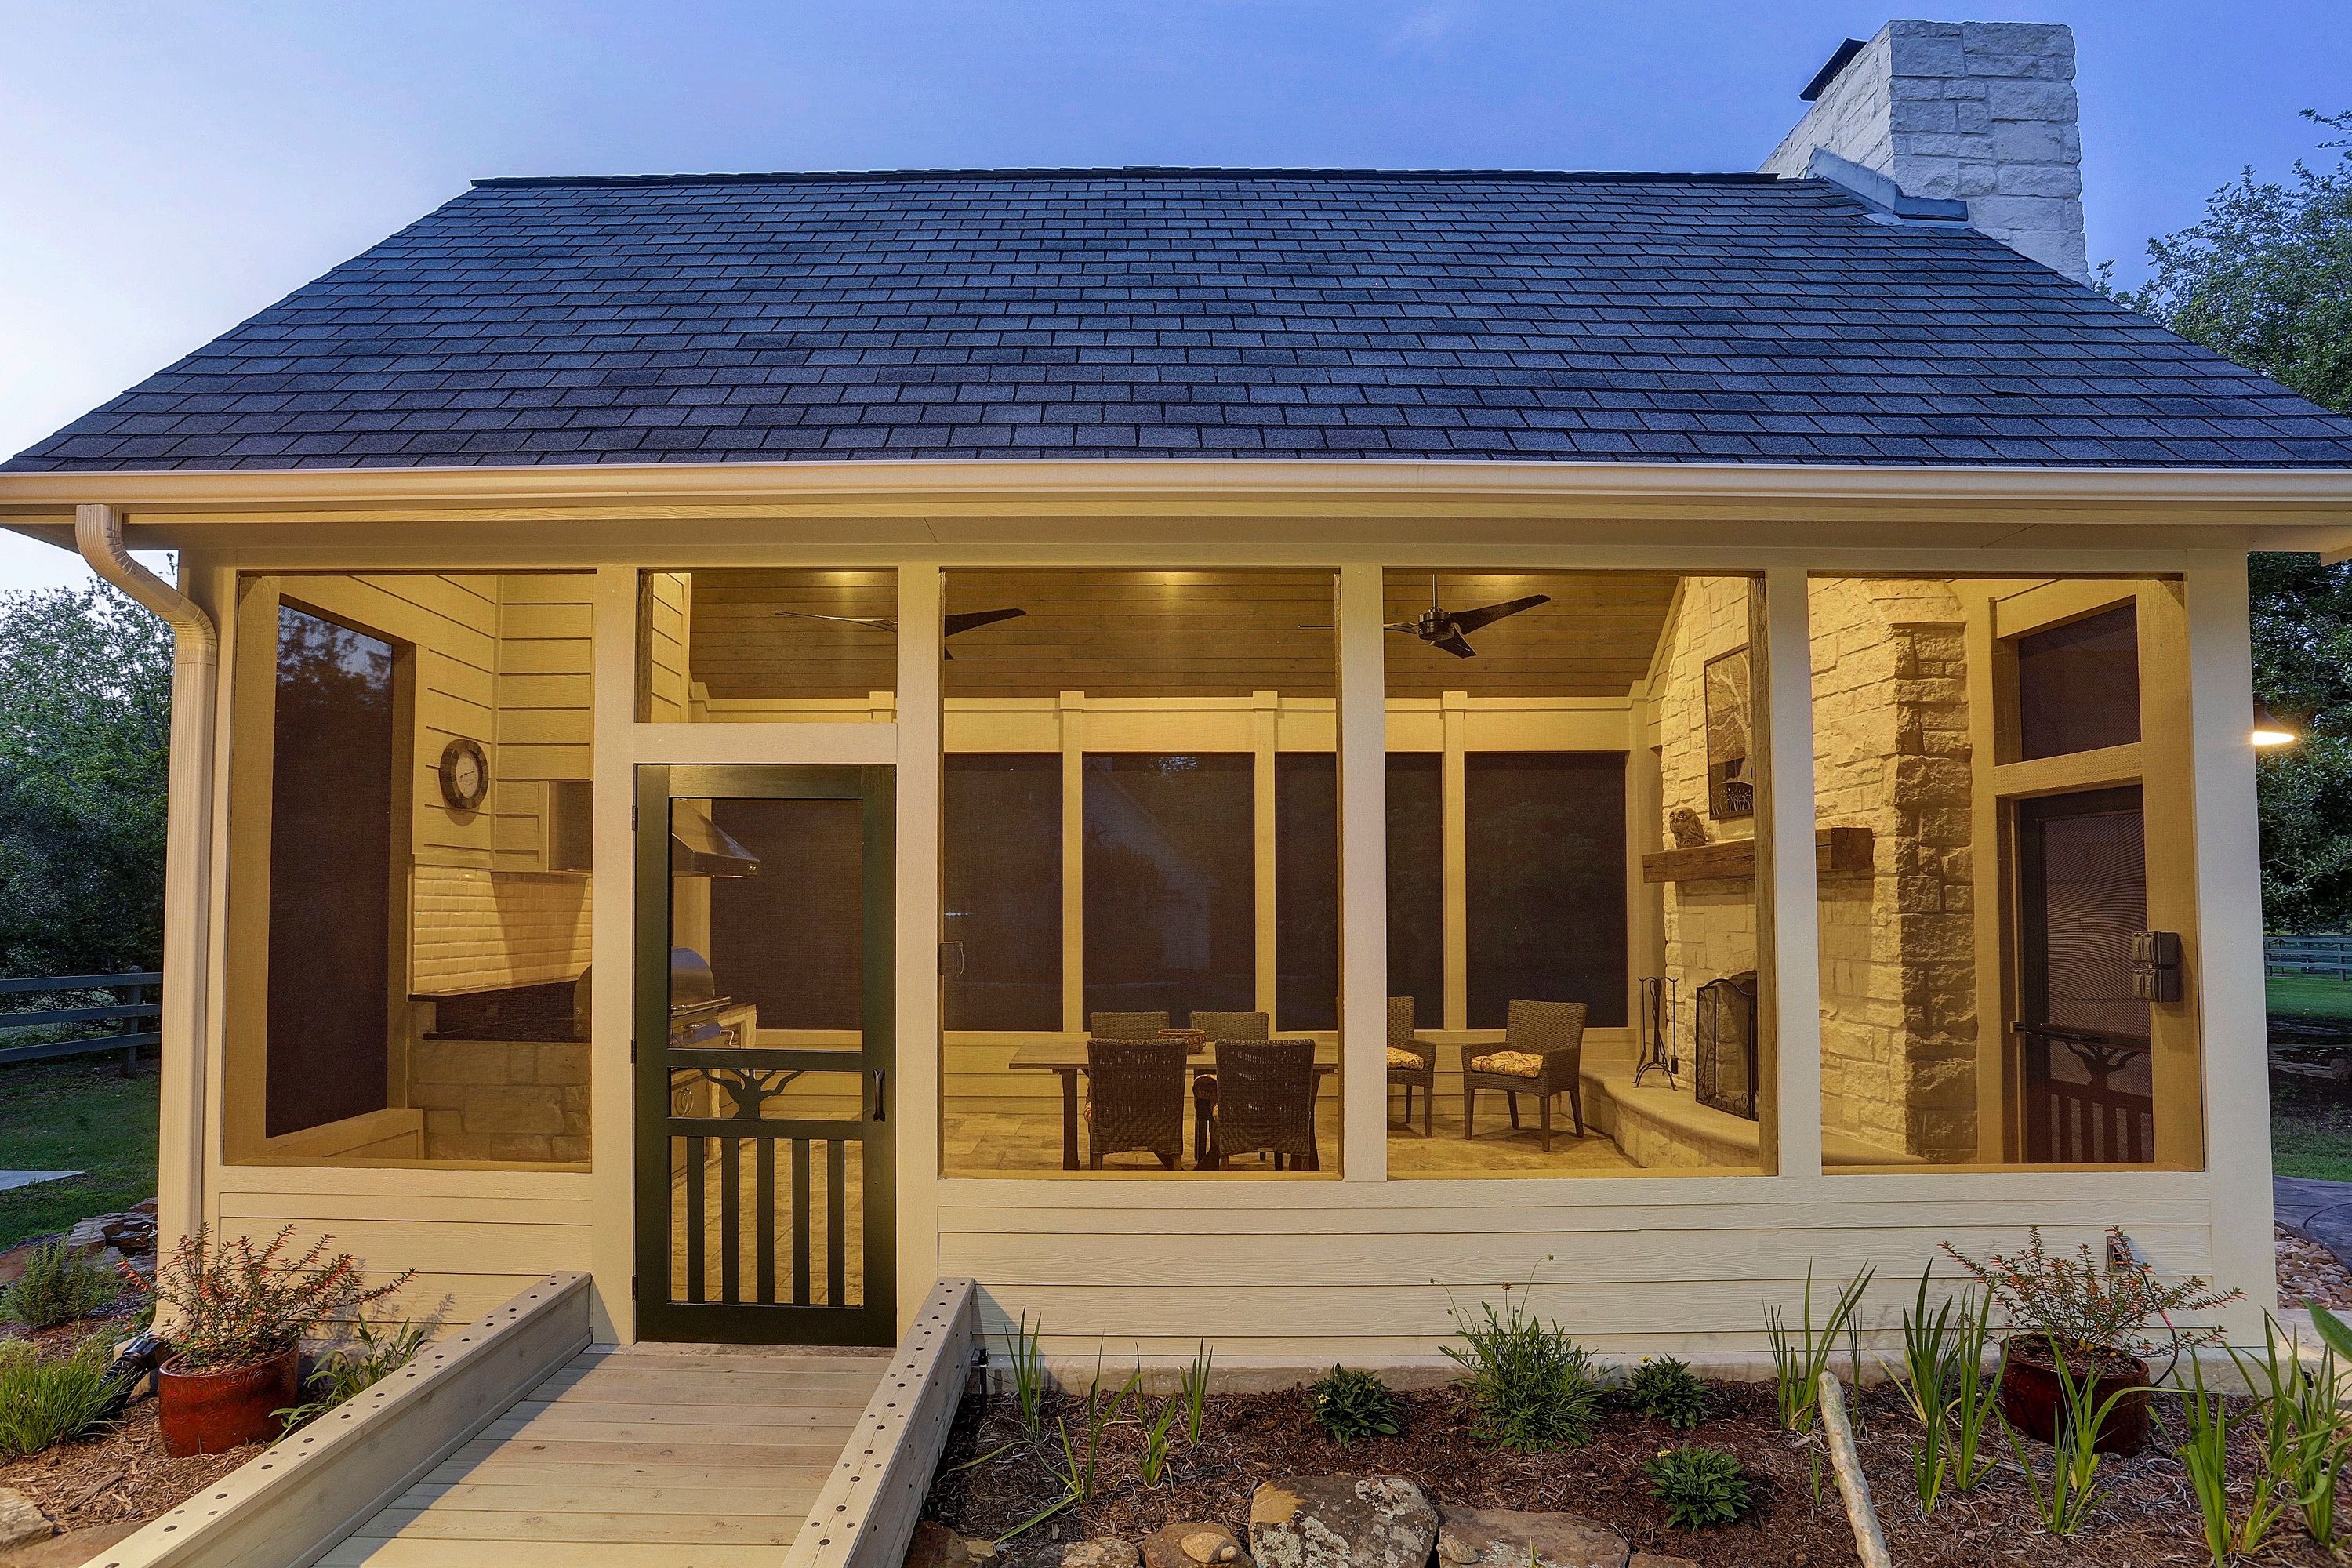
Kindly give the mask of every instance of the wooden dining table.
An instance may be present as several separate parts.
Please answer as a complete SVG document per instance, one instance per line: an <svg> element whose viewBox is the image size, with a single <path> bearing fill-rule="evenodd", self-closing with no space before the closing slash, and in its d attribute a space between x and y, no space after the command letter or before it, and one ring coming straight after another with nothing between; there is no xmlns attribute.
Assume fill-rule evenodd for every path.
<svg viewBox="0 0 2352 1568"><path fill-rule="evenodd" d="M1087 1042L1081 1041L1035 1041L1017 1047L1008 1065L1014 1070L1055 1073L1059 1079L1062 1098L1063 1138L1063 1168L1075 1171L1082 1168L1079 1131L1080 1113L1079 1081L1087 1069ZM1316 1066L1318 1092L1321 1080L1338 1072L1338 1046L1318 1042ZM1187 1070L1195 1077L1216 1070L1213 1050L1202 1047L1186 1057ZM1195 1164L1199 1163L1206 1143L1206 1128L1200 1123L1199 1090L1196 1084Z"/></svg>

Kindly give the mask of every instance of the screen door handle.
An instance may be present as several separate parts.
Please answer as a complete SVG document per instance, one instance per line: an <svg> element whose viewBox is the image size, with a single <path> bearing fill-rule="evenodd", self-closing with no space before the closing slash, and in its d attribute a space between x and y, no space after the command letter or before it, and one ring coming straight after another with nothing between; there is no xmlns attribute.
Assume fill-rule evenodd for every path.
<svg viewBox="0 0 2352 1568"><path fill-rule="evenodd" d="M887 1121L886 1074L883 1069L875 1069L870 1073L869 1098L866 1118L871 1122L879 1123Z"/></svg>

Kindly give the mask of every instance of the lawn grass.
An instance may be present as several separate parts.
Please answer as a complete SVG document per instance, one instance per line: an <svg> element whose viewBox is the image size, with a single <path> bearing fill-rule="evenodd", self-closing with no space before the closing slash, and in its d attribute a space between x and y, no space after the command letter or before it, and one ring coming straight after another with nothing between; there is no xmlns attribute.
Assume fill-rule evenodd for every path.
<svg viewBox="0 0 2352 1568"><path fill-rule="evenodd" d="M2266 978L2267 1009L2271 1014L2293 1016L2352 1020L2352 982L2311 975L2275 975Z"/></svg>
<svg viewBox="0 0 2352 1568"><path fill-rule="evenodd" d="M87 1173L79 1177L0 1193L0 1247L64 1229L83 1217L131 1206L156 1194L158 1080L154 1066L144 1063L126 1079L117 1062L69 1061L0 1067L0 1163L12 1169L69 1169Z"/></svg>
<svg viewBox="0 0 2352 1568"><path fill-rule="evenodd" d="M2271 1093L2273 1168L2275 1174L2352 1182L2352 1101L2338 1087L2273 1076Z"/></svg>

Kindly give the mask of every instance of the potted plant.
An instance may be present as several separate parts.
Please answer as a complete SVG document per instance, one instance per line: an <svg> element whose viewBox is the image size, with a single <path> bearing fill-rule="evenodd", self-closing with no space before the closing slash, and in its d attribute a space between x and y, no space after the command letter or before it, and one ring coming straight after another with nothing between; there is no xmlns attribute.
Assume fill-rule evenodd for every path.
<svg viewBox="0 0 2352 1568"><path fill-rule="evenodd" d="M163 1331L175 1351L159 1373L158 1414L163 1447L172 1457L219 1452L278 1436L278 1412L299 1404L299 1360L301 1336L320 1324L388 1297L409 1282L415 1270L370 1287L349 1254L327 1255L331 1237L323 1236L299 1256L289 1257L294 1226L287 1226L264 1246L245 1236L215 1237L207 1227L184 1237L158 1267L153 1287Z"/></svg>
<svg viewBox="0 0 2352 1568"><path fill-rule="evenodd" d="M2002 1415L2018 1433L2054 1444L2065 1403L2061 1378L2095 1378L2089 1406L2095 1409L2114 1394L2122 1394L2095 1442L2095 1451L2134 1457L2146 1444L2151 1382L2147 1357L2158 1350L2147 1325L2161 1320L2170 1359L2195 1346L2220 1341L2218 1329L2183 1329L2174 1315L2200 1312L2242 1299L2242 1290L2215 1291L2201 1276L2164 1283L2117 1228L2107 1231L2104 1267L2085 1242L2072 1256L2048 1250L2037 1227L2030 1227L2028 1247L2011 1257L1990 1253L1979 1263L1946 1243L1943 1249L1985 1288L2009 1331L2003 1341L2000 1386Z"/></svg>

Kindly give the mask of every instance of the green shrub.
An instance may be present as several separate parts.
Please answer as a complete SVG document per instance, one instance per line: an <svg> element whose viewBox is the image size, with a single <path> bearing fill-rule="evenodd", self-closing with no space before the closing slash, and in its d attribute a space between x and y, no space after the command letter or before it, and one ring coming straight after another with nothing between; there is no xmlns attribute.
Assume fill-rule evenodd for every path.
<svg viewBox="0 0 2352 1568"><path fill-rule="evenodd" d="M289 1431L339 1406L408 1364L426 1340L425 1325L380 1326L360 1319L350 1325L355 1344L331 1352L320 1359L304 1385L312 1397L305 1404L276 1412Z"/></svg>
<svg viewBox="0 0 2352 1568"><path fill-rule="evenodd" d="M1336 1365L1308 1390L1310 1410L1314 1418L1342 1449L1357 1440L1376 1436L1395 1436L1399 1431L1399 1402L1374 1373Z"/></svg>
<svg viewBox="0 0 2352 1568"><path fill-rule="evenodd" d="M87 1253L58 1240L40 1246L27 1255L24 1274L0 1296L0 1316L32 1330L42 1330L93 1314L113 1304L124 1291L124 1280L114 1271Z"/></svg>
<svg viewBox="0 0 2352 1568"><path fill-rule="evenodd" d="M1698 1446L1689 1445L1659 1453L1643 1466L1652 1496L1664 1504L1673 1528L1692 1530L1735 1521L1754 1507L1754 1486L1735 1457L1722 1450Z"/></svg>
<svg viewBox="0 0 2352 1568"><path fill-rule="evenodd" d="M1482 1442L1527 1453L1584 1444L1600 1429L1605 1386L1591 1353L1557 1324L1547 1324L1515 1300L1506 1315L1486 1303L1479 1319L1455 1308L1454 1314L1464 1347L1445 1346L1445 1353L1469 1371L1468 1394L1475 1414L1474 1433Z"/></svg>
<svg viewBox="0 0 2352 1568"><path fill-rule="evenodd" d="M111 1388L105 1374L111 1359L110 1349L104 1340L96 1338L62 1357L46 1360L26 1342L0 1342L0 1458L37 1454L58 1443L89 1434L112 1423L104 1419Z"/></svg>
<svg viewBox="0 0 2352 1568"><path fill-rule="evenodd" d="M1624 1392L1628 1406L1673 1428L1686 1431L1696 1427L1705 1416L1707 1401L1706 1387L1683 1361L1670 1355L1642 1360Z"/></svg>

